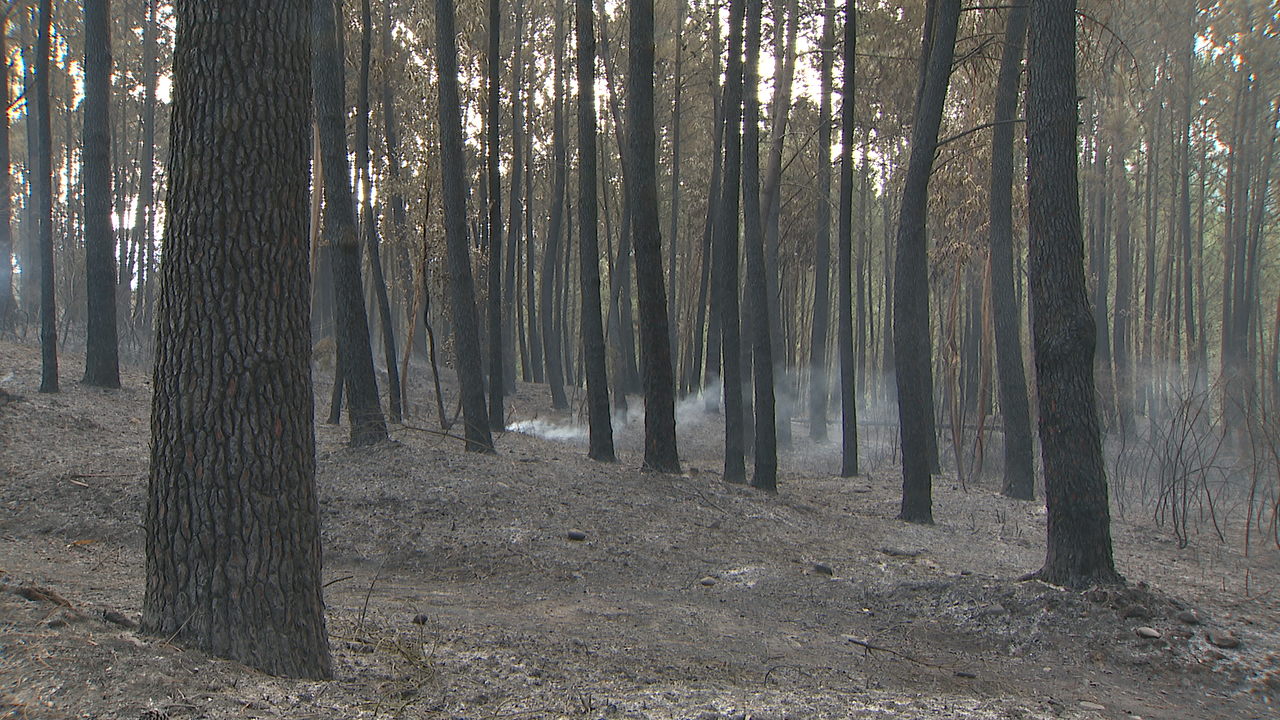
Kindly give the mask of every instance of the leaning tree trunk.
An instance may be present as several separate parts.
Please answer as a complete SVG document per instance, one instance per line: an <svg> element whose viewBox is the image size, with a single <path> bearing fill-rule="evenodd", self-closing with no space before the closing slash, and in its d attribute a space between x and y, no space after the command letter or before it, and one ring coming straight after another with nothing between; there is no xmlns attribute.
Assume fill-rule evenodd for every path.
<svg viewBox="0 0 1280 720"><path fill-rule="evenodd" d="M630 40L628 89L629 153L632 164L631 192L633 213L632 226L641 335L641 359L645 400L645 453L643 466L648 470L665 473L680 473L674 417L674 387L663 281L661 236L659 227L654 120L654 0L627 0L630 19Z"/></svg>
<svg viewBox="0 0 1280 720"><path fill-rule="evenodd" d="M842 117L839 221L838 226L839 259L838 276L839 309L837 338L841 371L842 447L841 477L852 477L859 474L855 368L854 357L852 299L853 280L852 276L853 164L852 150L855 128L856 7L849 2L846 6L844 58L845 56Z"/></svg>
<svg viewBox="0 0 1280 720"><path fill-rule="evenodd" d="M931 479L931 456L936 452L932 378L927 239L928 183L932 171L943 107L948 87L960 11L960 0L939 0L932 28L934 35L927 38L926 45L932 49L922 61L925 65L912 134L910 157L900 205L894 295L894 354L897 383L903 469L903 498L899 518L911 522L932 524Z"/></svg>
<svg viewBox="0 0 1280 720"><path fill-rule="evenodd" d="M120 381L116 319L114 240L111 222L111 170L110 165L111 133L109 113L110 78L112 65L110 39L110 0L87 0L84 4L85 46L83 172L85 228L87 322L85 384L119 389ZM9 264L6 254L0 261Z"/></svg>
<svg viewBox="0 0 1280 720"><path fill-rule="evenodd" d="M308 0L193 0L177 4L170 186L156 335L151 457L145 524L146 563L143 630L276 675L323 679L332 674L322 595L320 523L316 490L309 314L308 210L311 98ZM253 172L245 172L244 157L254 157Z"/></svg>
<svg viewBox="0 0 1280 720"><path fill-rule="evenodd" d="M1040 413L1040 433L1045 473L1048 539L1045 565L1034 576L1049 583L1079 590L1093 584L1122 582L1113 562L1108 496L1093 378L1095 329L1087 294L1078 190L1076 50L1075 0L1039 0L1031 6L1028 60L1027 123L1030 273L1033 308L1033 330Z"/></svg>
<svg viewBox="0 0 1280 720"><path fill-rule="evenodd" d="M36 168L33 183L39 227L41 344L42 348L42 378L39 391L43 393L58 393L59 389L53 246L51 113L50 108L50 38L52 27L52 0L41 0L39 7L39 22L35 68L37 149Z"/></svg>
<svg viewBox="0 0 1280 720"><path fill-rule="evenodd" d="M361 212L363 235L368 244L373 283L378 310L383 344L385 366L388 375L389 415L392 422L399 423L402 418L401 391L394 332L387 287L380 255L380 243L373 210L369 142L370 113L369 108L369 80L372 28L370 0L361 0L361 67L357 97L356 163L362 180L363 207Z"/></svg>
<svg viewBox="0 0 1280 720"><path fill-rule="evenodd" d="M616 460L614 451L606 365L606 352L602 322L598 240L597 175L597 133L595 103L595 39L592 0L576 0L577 43L579 155L580 280L582 288L581 328L588 400L589 434L589 458L610 463Z"/></svg>
<svg viewBox="0 0 1280 720"><path fill-rule="evenodd" d="M990 240L994 323L1001 406L1003 412L1005 465L1002 493L1010 498L1029 500L1034 498L1034 473L1032 431L1020 333L1020 314L1014 282L1014 264L1012 213L1013 155L1014 123L1017 109L1018 89L1028 12L1024 6L1010 9L1006 24L1004 48L996 88L995 121L992 144Z"/></svg>
<svg viewBox="0 0 1280 720"><path fill-rule="evenodd" d="M371 445L387 440L386 426L380 407L361 278L361 254L346 143L345 82L334 0L313 0L313 77L316 118L319 124L325 192L324 230L331 250L336 306L336 327L337 371L346 393L351 430L350 441L353 446Z"/></svg>
<svg viewBox="0 0 1280 720"><path fill-rule="evenodd" d="M474 452L494 453L494 448L485 404L478 322L466 224L466 184L461 108L458 84L458 61L452 0L436 0L436 45L438 80L438 98L444 219L450 276L452 322L455 340L456 370L461 387L461 398L465 428L466 450Z"/></svg>

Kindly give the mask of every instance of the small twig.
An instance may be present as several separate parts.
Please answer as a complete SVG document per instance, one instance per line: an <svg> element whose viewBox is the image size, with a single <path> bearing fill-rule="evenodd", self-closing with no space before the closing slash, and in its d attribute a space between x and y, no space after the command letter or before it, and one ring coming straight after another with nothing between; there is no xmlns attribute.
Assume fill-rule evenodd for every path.
<svg viewBox="0 0 1280 720"><path fill-rule="evenodd" d="M349 575L344 577L334 579L327 582L322 585L323 588L326 588L336 583L352 579L356 576L353 575Z"/></svg>
<svg viewBox="0 0 1280 720"><path fill-rule="evenodd" d="M950 669L945 666L921 660L910 655L849 635L844 635L845 639L849 642L862 647L868 650L882 651L901 658L918 665L940 669Z"/></svg>
<svg viewBox="0 0 1280 720"><path fill-rule="evenodd" d="M357 627L357 633L362 631L367 612L368 605L374 588L387 561L387 556L384 557L368 588Z"/></svg>

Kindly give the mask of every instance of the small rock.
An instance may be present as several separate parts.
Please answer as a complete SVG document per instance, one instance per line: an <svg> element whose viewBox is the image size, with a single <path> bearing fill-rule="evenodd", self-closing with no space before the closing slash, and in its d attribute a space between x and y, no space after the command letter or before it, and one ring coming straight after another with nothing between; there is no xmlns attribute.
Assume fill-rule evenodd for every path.
<svg viewBox="0 0 1280 720"><path fill-rule="evenodd" d="M1203 619L1200 614L1193 610L1185 610L1178 613L1175 617L1180 621L1189 625L1202 625Z"/></svg>
<svg viewBox="0 0 1280 720"><path fill-rule="evenodd" d="M707 576L702 578L699 582L702 586L706 587L710 587L716 585L717 581L716 579L710 576Z"/></svg>
<svg viewBox="0 0 1280 720"><path fill-rule="evenodd" d="M883 546L876 549L880 552L891 557L902 557L913 558L921 554L924 550L916 549L907 549L887 546Z"/></svg>
<svg viewBox="0 0 1280 720"><path fill-rule="evenodd" d="M102 616L105 621L115 624L128 629L137 629L138 623L118 611L111 609L107 609L103 611Z"/></svg>
<svg viewBox="0 0 1280 720"><path fill-rule="evenodd" d="M970 679L974 679L977 677L975 673L964 671L955 671L954 674L955 677Z"/></svg>
<svg viewBox="0 0 1280 720"><path fill-rule="evenodd" d="M567 534L567 538L572 541L585 541L588 535L583 531L579 529L570 529Z"/></svg>
<svg viewBox="0 0 1280 720"><path fill-rule="evenodd" d="M1142 626L1144 627L1137 627L1135 631L1138 636L1145 639L1160 639L1163 635L1157 630L1150 627Z"/></svg>
<svg viewBox="0 0 1280 720"><path fill-rule="evenodd" d="M833 568L829 564L818 562L813 564L813 570L815 573L829 576L833 576L834 574Z"/></svg>
<svg viewBox="0 0 1280 720"><path fill-rule="evenodd" d="M960 575L965 576L969 576L973 574L973 570L963 569L960 571Z"/></svg>
<svg viewBox="0 0 1280 720"><path fill-rule="evenodd" d="M422 613L419 613L412 618L411 623L418 625L426 625L429 619L427 615Z"/></svg>
<svg viewBox="0 0 1280 720"><path fill-rule="evenodd" d="M1207 634L1207 638L1210 643L1217 647L1225 649L1238 648L1242 641L1227 630L1212 629Z"/></svg>
<svg viewBox="0 0 1280 720"><path fill-rule="evenodd" d="M1122 616L1127 619L1132 618L1139 618L1143 619L1151 617L1150 611L1144 605L1135 604L1136 605L1131 605L1124 609Z"/></svg>
<svg viewBox="0 0 1280 720"><path fill-rule="evenodd" d="M1106 709L1104 705L1087 701L1081 701L1078 705L1084 710L1103 711Z"/></svg>

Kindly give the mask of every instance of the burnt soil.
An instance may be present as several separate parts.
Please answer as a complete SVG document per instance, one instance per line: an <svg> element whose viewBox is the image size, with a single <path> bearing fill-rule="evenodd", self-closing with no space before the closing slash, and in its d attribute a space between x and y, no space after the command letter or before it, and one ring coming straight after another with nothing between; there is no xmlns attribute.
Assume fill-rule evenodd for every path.
<svg viewBox="0 0 1280 720"><path fill-rule="evenodd" d="M772 496L721 481L722 419L692 400L681 405L681 476L640 473L642 421L617 426L620 463L604 465L586 459L585 441L568 416L551 412L545 387L521 385L510 412L531 431L502 433L497 457L465 453L459 440L440 435L425 369L412 370L408 424L393 426L393 442L368 450L345 447L347 427L317 423L318 481L323 517L327 609L336 678L328 683L278 679L126 627L141 616L144 558L141 525L146 489L150 394L149 369L126 367L122 391L78 386L81 357L63 355L63 393L39 395L39 349L0 342L0 718L845 718L1265 718L1280 697L1276 548L1254 545L1248 557L1207 532L1183 548L1140 509L1114 521L1116 561L1129 586L1076 592L1018 579L1044 560L1044 505L1001 498L996 470L963 488L946 476L935 477L935 526L897 522L900 482L888 430L869 424L864 432L864 476L837 478L839 446L810 443L806 425L795 423L796 448L780 456L780 493ZM326 406L332 376L317 368L317 408ZM1235 649L1214 646L1229 633L1240 641Z"/></svg>

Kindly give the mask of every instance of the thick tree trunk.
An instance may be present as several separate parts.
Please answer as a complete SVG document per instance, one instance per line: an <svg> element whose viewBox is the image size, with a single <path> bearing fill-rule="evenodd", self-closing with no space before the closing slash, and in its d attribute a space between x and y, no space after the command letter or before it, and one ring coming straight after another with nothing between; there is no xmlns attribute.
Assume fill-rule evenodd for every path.
<svg viewBox="0 0 1280 720"><path fill-rule="evenodd" d="M83 382L89 385L119 389L120 381L116 317L114 240L111 222L111 170L110 165L111 131L109 113L110 78L112 66L110 39L110 0L87 0L84 5L85 43L85 85L83 156L87 316L86 365Z"/></svg>
<svg viewBox="0 0 1280 720"><path fill-rule="evenodd" d="M50 94L50 50L52 23L52 0L40 0L38 33L35 68L37 152L33 185L39 228L41 344L42 350L42 378L39 391L43 393L59 393L58 352L55 295L55 270L53 253L52 158Z"/></svg>
<svg viewBox="0 0 1280 720"><path fill-rule="evenodd" d="M938 0L936 15L931 24L933 33L924 44L932 49L925 60L912 135L910 155L899 214L894 303L894 353L896 368L904 484L900 520L932 524L931 480L932 460L936 455L933 391L926 222L928 210L928 182L931 175L944 102L947 92L960 10L959 0Z"/></svg>
<svg viewBox="0 0 1280 720"><path fill-rule="evenodd" d="M852 147L854 143L855 123L856 12L854 3L847 3L846 8L844 53L845 60L842 105L842 117L839 221L838 226L839 263L837 279L839 298L838 339L841 374L842 441L841 477L852 477L859 474L856 394L857 380L855 370L853 334L852 299L853 280L852 276L853 166Z"/></svg>
<svg viewBox="0 0 1280 720"><path fill-rule="evenodd" d="M438 79L438 98L444 218L450 273L451 311L455 342L456 370L461 387L461 401L465 425L466 450L473 452L494 453L494 448L485 404L478 322L466 224L466 187L461 108L458 84L458 60L452 0L436 0L436 48Z"/></svg>
<svg viewBox="0 0 1280 720"><path fill-rule="evenodd" d="M1113 564L1108 495L1093 379L1095 327L1088 300L1083 261L1083 243L1078 196L1076 49L1075 0L1039 0L1031 6L1028 60L1027 123L1030 272L1033 306L1033 331L1040 406L1040 429L1046 485L1048 547L1044 567L1034 575L1042 581L1079 590L1096 583L1122 582Z"/></svg>
<svg viewBox="0 0 1280 720"><path fill-rule="evenodd" d="M596 51L592 0L575 0L577 36L579 163L580 280L582 288L581 332L584 348L584 359L588 401L589 431L589 457L597 461L612 462L616 460L614 451L606 365L606 352L602 322L598 242L597 183L597 132L595 108L595 67Z"/></svg>
<svg viewBox="0 0 1280 720"><path fill-rule="evenodd" d="M819 112L819 136L817 234L814 261L815 284L810 350L809 415L811 440L824 443L828 435L827 421L829 385L828 378L827 349L829 326L831 260L830 256L831 178L830 172L832 68L835 51L834 40L835 11L832 0L824 0L824 25L821 43L821 81Z"/></svg>
<svg viewBox="0 0 1280 720"><path fill-rule="evenodd" d="M654 117L654 13L652 0L628 0L630 27L628 114L629 154L633 163L630 190L632 200L636 279L641 330L641 359L645 397L645 468L654 472L680 473L674 418L674 390L662 268L662 253L658 214Z"/></svg>
<svg viewBox="0 0 1280 720"><path fill-rule="evenodd" d="M143 630L156 636L188 642L202 650L277 675L321 679L332 675L323 604L319 513L316 491L309 317L308 200L311 91L309 13L307 0L196 0L177 5L170 188L157 327L150 472L145 520L146 560ZM239 158L255 157L254 172L245 172ZM235 108L235 122L227 122L227 108Z"/></svg>
<svg viewBox="0 0 1280 720"><path fill-rule="evenodd" d="M387 440L387 432L380 406L371 349L361 276L361 251L347 155L345 116L345 82L334 0L313 0L313 77L316 114L320 128L325 187L325 233L332 251L336 312L337 367L343 378L351 427L350 443L355 446L375 444Z"/></svg>
<svg viewBox="0 0 1280 720"><path fill-rule="evenodd" d="M1014 284L1015 264L1013 244L1012 206L1014 120L1017 114L1019 77L1027 28L1028 10L1023 7L1009 9L1006 22L1004 48L997 83L995 113L992 145L990 243L996 358L1004 432L1004 472L1002 494L1011 498L1029 500L1034 498L1034 472L1033 443L1025 369L1022 356L1021 315Z"/></svg>

